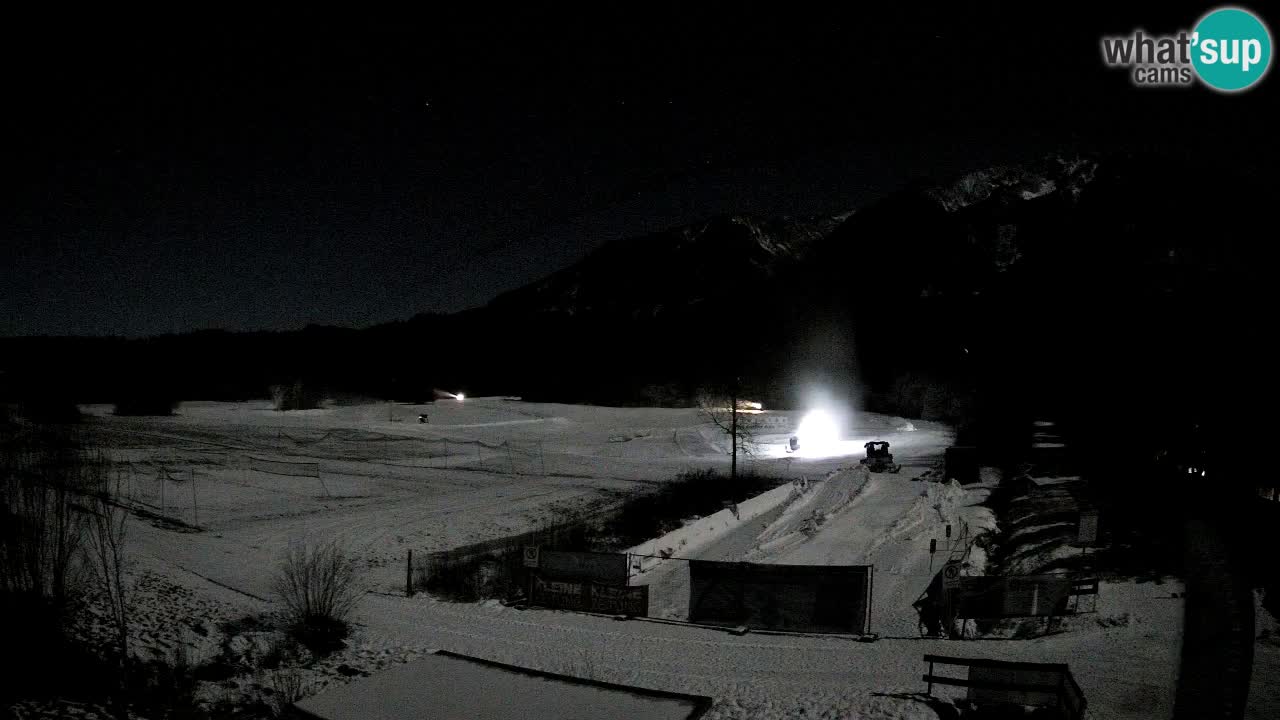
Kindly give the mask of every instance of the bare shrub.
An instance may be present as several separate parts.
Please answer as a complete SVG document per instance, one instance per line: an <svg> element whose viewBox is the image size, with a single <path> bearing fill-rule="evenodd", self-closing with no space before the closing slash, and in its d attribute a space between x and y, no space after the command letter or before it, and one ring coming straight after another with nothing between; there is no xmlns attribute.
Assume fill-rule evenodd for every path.
<svg viewBox="0 0 1280 720"><path fill-rule="evenodd" d="M12 601L45 606L55 616L60 616L82 587L84 566L80 559L87 519L80 510L79 501L92 482L92 474L99 470L86 460L77 437L67 431L41 428L27 434L3 441L0 459L0 595Z"/></svg>
<svg viewBox="0 0 1280 720"><path fill-rule="evenodd" d="M285 606L291 630L298 641L316 653L326 653L338 649L348 634L347 621L363 593L355 562L337 541L319 544L300 543L291 547L287 552L274 581L274 590Z"/></svg>
<svg viewBox="0 0 1280 720"><path fill-rule="evenodd" d="M301 380L288 384L271 386L271 393L275 409L281 411L316 409L321 407L324 399L323 393L313 385L305 384Z"/></svg>
<svg viewBox="0 0 1280 720"><path fill-rule="evenodd" d="M109 465L104 455L99 454L92 463L87 508L89 517L86 549L97 587L107 605L110 623L114 626L119 689L123 692L128 688L129 653L128 632L130 608L125 579L125 547L129 514L119 503L122 493L122 477L118 475L112 480ZM127 705L120 701L115 708L118 717L128 718ZM185 655L181 660L186 665Z"/></svg>
<svg viewBox="0 0 1280 720"><path fill-rule="evenodd" d="M130 663L130 704L134 713L142 717L190 718L203 717L196 694L198 683L196 675L196 667L192 664L189 647L180 642L173 650L156 659L134 661ZM121 717L131 717L127 714Z"/></svg>
<svg viewBox="0 0 1280 720"><path fill-rule="evenodd" d="M272 691L268 704L276 717L286 717L293 705L307 696L311 690L311 684L302 671L297 668L281 668L267 672L267 678Z"/></svg>
<svg viewBox="0 0 1280 720"><path fill-rule="evenodd" d="M81 503L95 475L106 471L86 454L78 431L70 426L43 426L13 422L0 428L0 618L4 618L6 644L23 650L22 662L13 665L5 683L0 683L0 707L19 693L111 692L114 688L105 682L100 660L72 642L72 622L90 578L84 550L89 521Z"/></svg>

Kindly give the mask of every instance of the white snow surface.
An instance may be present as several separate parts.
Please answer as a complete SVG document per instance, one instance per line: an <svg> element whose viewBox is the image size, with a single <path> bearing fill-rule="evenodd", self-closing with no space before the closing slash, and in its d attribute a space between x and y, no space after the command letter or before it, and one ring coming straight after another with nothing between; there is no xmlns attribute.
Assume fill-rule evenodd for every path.
<svg viewBox="0 0 1280 720"><path fill-rule="evenodd" d="M858 456L817 459L783 457L754 460L755 470L799 481L740 504L737 519L728 510L700 519L655 544L686 541L675 555L797 564L876 564L872 628L881 639L866 643L835 637L753 633L738 637L718 630L650 620L627 621L548 610L520 611L493 603L457 604L401 595L406 552L439 549L518 532L568 512L597 512L686 470L729 465L696 409L605 408L471 398L425 406L351 405L297 413L274 413L267 403L185 403L172 418L116 418L104 407L87 408L100 417L89 424L125 470L137 507L199 528L139 517L131 525L132 575L140 580L143 621L136 630L140 652L168 653L176 645L214 644L218 620L275 610L270 580L276 563L291 541L340 538L357 554L371 591L361 604L350 648L308 670L311 691L348 679L334 669L344 664L367 673L439 648L536 669L713 697L712 718L935 718L922 696L923 653L1068 663L1089 699L1091 718L1147 718L1170 714L1183 606L1170 592L1175 584L1104 582L1098 614L1075 617L1068 632L1025 640L967 642L920 639L911 605L930 579L929 539L939 540L933 570L945 560L944 525L967 522L972 532L995 525L982 501L991 483L965 487L933 481L953 434L943 425L915 420L907 433L901 418L859 414L851 436L889 440L901 473L871 475L857 465ZM636 581L652 583L652 614L679 617L680 589L670 562L650 564ZM321 478L261 473L247 466L245 456L319 466ZM974 553L969 572L982 572L982 557ZM1275 666L1273 645L1264 659Z"/></svg>

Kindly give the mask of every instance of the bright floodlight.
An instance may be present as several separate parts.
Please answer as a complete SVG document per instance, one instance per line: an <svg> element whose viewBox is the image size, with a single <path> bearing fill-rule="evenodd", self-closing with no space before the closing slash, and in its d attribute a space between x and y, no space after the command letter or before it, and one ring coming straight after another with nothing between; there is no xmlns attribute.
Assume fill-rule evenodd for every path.
<svg viewBox="0 0 1280 720"><path fill-rule="evenodd" d="M796 432L799 442L800 450L806 454L813 455L819 455L837 452L840 440L838 424L833 416L828 412L823 410L812 410L802 420Z"/></svg>
<svg viewBox="0 0 1280 720"><path fill-rule="evenodd" d="M457 393L455 396L458 401L462 401L465 399L465 395L462 393Z"/></svg>

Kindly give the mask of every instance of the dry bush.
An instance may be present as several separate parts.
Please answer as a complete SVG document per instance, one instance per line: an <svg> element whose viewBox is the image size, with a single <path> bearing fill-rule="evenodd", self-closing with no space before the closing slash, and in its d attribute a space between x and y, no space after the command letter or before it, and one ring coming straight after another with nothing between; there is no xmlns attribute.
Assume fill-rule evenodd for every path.
<svg viewBox="0 0 1280 720"><path fill-rule="evenodd" d="M89 458L77 436L62 429L40 428L12 438L0 438L0 574L0 598L7 603L44 607L54 618L60 618L80 593L86 580L86 568L81 555L87 530L87 522L81 506L82 499L93 487L98 476L107 471L98 458Z"/></svg>
<svg viewBox="0 0 1280 720"><path fill-rule="evenodd" d="M360 584L355 561L337 541L319 544L302 543L292 546L287 552L274 581L274 590L285 606L288 619L295 638L313 652L326 653L339 648L348 633L347 621L365 590Z"/></svg>
<svg viewBox="0 0 1280 720"><path fill-rule="evenodd" d="M272 386L270 389L275 409L281 411L316 409L322 407L324 399L324 393L311 384L305 384L301 381L296 381L290 384Z"/></svg>
<svg viewBox="0 0 1280 720"><path fill-rule="evenodd" d="M123 694L129 686L129 653L128 630L130 618L130 601L125 572L128 513L120 503L122 496L122 478L118 473L113 483L108 460L100 452L93 460L93 467L97 469L85 500L89 517L86 550L89 565L93 570L97 587L107 606L110 622L115 631L115 651L119 689ZM127 704L122 701L116 705L117 717L128 717ZM188 665L185 653L181 659L184 670Z"/></svg>
<svg viewBox="0 0 1280 720"><path fill-rule="evenodd" d="M302 671L296 668L281 668L267 672L269 686L272 691L268 704L276 717L287 717L293 705L307 696L311 690L311 684Z"/></svg>

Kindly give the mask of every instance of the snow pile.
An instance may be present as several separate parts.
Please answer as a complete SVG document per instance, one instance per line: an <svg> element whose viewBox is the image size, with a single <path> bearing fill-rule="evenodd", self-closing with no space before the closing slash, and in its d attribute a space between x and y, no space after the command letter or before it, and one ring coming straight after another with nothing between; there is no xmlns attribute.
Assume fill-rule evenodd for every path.
<svg viewBox="0 0 1280 720"><path fill-rule="evenodd" d="M965 574L978 575L986 574L989 558L986 546L972 541L983 534L995 535L998 531L998 525L994 512L987 506L971 506L965 514L965 520L968 525L970 541L969 554L965 564Z"/></svg>
<svg viewBox="0 0 1280 720"><path fill-rule="evenodd" d="M1255 627L1257 638L1254 647L1252 678L1245 718L1274 718L1280 708L1280 684L1274 680L1280 676L1280 621L1264 607L1266 591L1256 591L1255 602ZM1273 588L1270 592L1280 592Z"/></svg>
<svg viewBox="0 0 1280 720"><path fill-rule="evenodd" d="M1079 477L1031 477L1026 491L1012 500L1001 544L1001 574L1034 574L1050 568L1071 566L1081 553L1081 549L1073 544L1077 535L1077 517L1082 508L1077 500Z"/></svg>
<svg viewBox="0 0 1280 720"><path fill-rule="evenodd" d="M717 701L704 717L711 719L748 718L764 718L770 720L824 718L857 718L861 720L936 720L940 716L930 706L941 702L936 698L928 698L916 688L904 689L898 692L859 697L835 698L823 695L808 697L725 698Z"/></svg>
<svg viewBox="0 0 1280 720"><path fill-rule="evenodd" d="M773 554L803 541L814 534L830 518L849 505L865 488L870 476L869 472L863 465L850 469L840 469L830 474L826 479L813 483L802 483L800 494L770 526L760 535L757 548L748 554L748 559L761 554Z"/></svg>
<svg viewBox="0 0 1280 720"><path fill-rule="evenodd" d="M948 483L927 483L918 497L906 513L896 520L887 533L877 537L868 554L872 553L885 543L891 540L919 541L933 535L934 527L940 524L949 524L958 525L960 520L959 510L966 495L964 488L954 480Z"/></svg>
<svg viewBox="0 0 1280 720"><path fill-rule="evenodd" d="M795 484L788 483L705 517L700 518L654 540L645 542L626 550L628 554L647 556L636 558L633 567L643 573L662 563L664 557L678 556L687 557L695 556L699 551L723 537L730 532L782 505L793 500L800 492Z"/></svg>
<svg viewBox="0 0 1280 720"><path fill-rule="evenodd" d="M114 717L114 712L103 705L76 701L64 698L21 701L7 708L8 717L18 720L105 720Z"/></svg>

